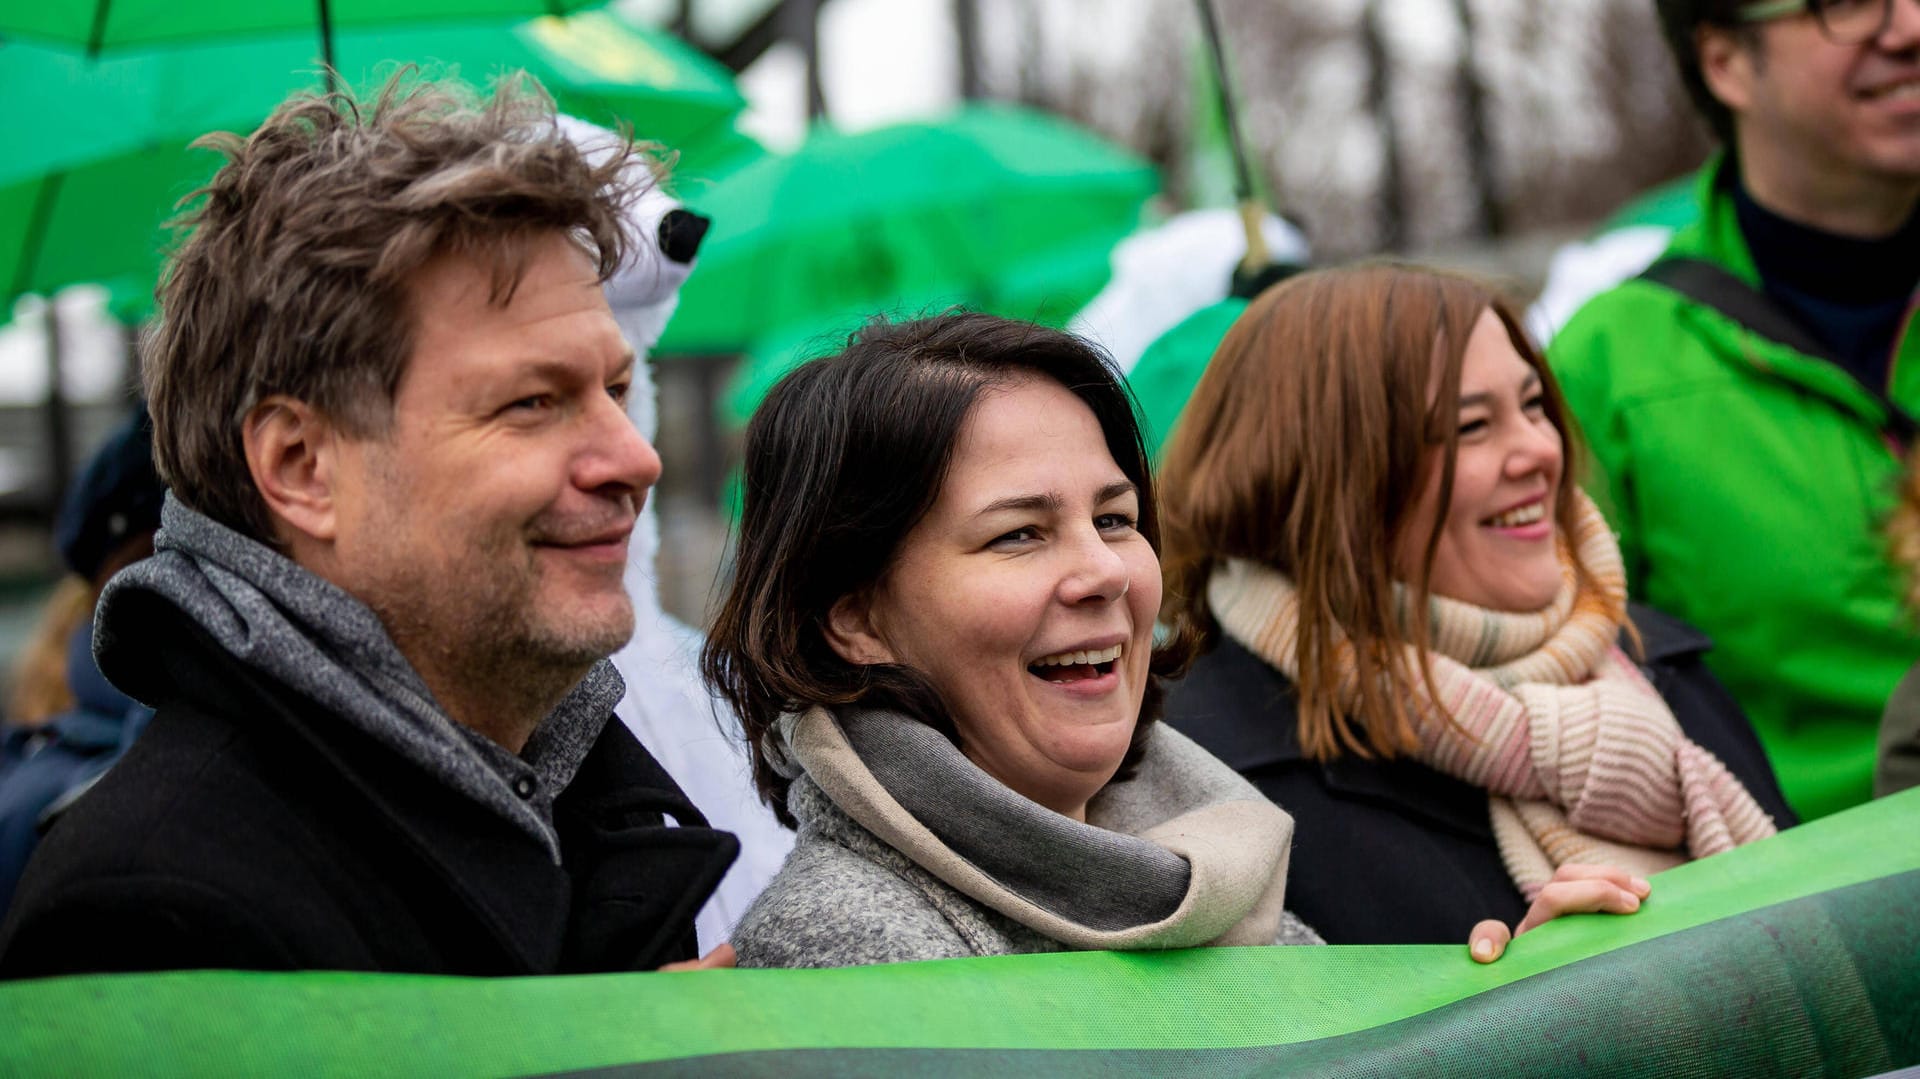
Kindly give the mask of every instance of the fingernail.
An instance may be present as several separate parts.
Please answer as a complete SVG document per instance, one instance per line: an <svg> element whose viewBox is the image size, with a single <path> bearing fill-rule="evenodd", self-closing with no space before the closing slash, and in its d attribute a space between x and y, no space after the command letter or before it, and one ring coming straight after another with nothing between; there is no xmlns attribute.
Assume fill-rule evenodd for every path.
<svg viewBox="0 0 1920 1079"><path fill-rule="evenodd" d="M1630 883L1632 888L1642 896L1650 893L1651 886L1649 881L1640 877L1632 877Z"/></svg>
<svg viewBox="0 0 1920 1079"><path fill-rule="evenodd" d="M1475 957L1483 960L1491 958L1493 951L1493 945L1491 939L1481 938L1472 944L1472 953Z"/></svg>
<svg viewBox="0 0 1920 1079"><path fill-rule="evenodd" d="M1627 897L1627 906L1629 911L1637 911L1640 904L1639 898L1631 895Z"/></svg>

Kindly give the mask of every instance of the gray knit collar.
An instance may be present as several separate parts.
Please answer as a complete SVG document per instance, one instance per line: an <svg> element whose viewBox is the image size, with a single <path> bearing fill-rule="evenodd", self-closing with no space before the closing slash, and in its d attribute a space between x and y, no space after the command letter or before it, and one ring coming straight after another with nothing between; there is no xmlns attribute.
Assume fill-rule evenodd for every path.
<svg viewBox="0 0 1920 1079"><path fill-rule="evenodd" d="M1086 824L1063 816L1015 793L971 763L950 740L926 725L887 710L846 709L836 714L818 708L784 718L767 736L767 755L777 768L816 784L836 808L934 876L992 909L1075 948L1184 947L1235 936L1237 943L1272 943L1282 895L1292 821L1232 771L1171 729L1157 728L1149 735L1147 754L1133 780L1109 784L1089 804Z"/></svg>
<svg viewBox="0 0 1920 1079"><path fill-rule="evenodd" d="M449 718L367 605L275 551L186 506L167 494L153 556L117 573L102 594L95 626L95 651L104 674L136 698L157 706L172 688L159 655L167 649L125 602L136 593L151 593L179 609L237 661L322 706L423 769L434 779L500 815L542 843L557 864L561 851L552 820L553 799L572 781L625 689L611 663L601 660L538 727L518 757Z"/></svg>

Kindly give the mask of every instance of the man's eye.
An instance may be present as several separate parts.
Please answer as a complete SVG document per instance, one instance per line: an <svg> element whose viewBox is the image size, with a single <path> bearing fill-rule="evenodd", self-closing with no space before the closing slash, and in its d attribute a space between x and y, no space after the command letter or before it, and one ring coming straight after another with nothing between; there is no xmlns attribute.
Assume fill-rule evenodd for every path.
<svg viewBox="0 0 1920 1079"><path fill-rule="evenodd" d="M544 394L538 394L517 399L506 405L503 411L512 412L541 411L552 406L552 396Z"/></svg>
<svg viewBox="0 0 1920 1079"><path fill-rule="evenodd" d="M621 382L608 387L609 396L617 403L624 406L627 402L631 389L631 383Z"/></svg>

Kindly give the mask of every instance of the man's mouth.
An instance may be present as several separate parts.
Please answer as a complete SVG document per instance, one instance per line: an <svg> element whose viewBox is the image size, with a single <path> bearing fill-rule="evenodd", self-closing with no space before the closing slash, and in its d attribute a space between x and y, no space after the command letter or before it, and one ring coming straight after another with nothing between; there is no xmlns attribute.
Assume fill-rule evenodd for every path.
<svg viewBox="0 0 1920 1079"><path fill-rule="evenodd" d="M1057 684L1065 684L1093 679L1112 672L1124 650L1124 645L1117 644L1108 648L1096 650L1075 650L1042 657L1028 665L1029 672L1042 679Z"/></svg>
<svg viewBox="0 0 1920 1079"><path fill-rule="evenodd" d="M1856 94L1861 100L1895 100L1920 98L1920 76L1902 79L1867 88Z"/></svg>
<svg viewBox="0 0 1920 1079"><path fill-rule="evenodd" d="M628 540L634 527L632 520L608 526L604 526L591 530L571 530L534 534L533 541L536 545L569 548L599 547L623 544Z"/></svg>
<svg viewBox="0 0 1920 1079"><path fill-rule="evenodd" d="M533 540L534 549L550 551L550 556L563 559L570 564L596 567L596 572L615 574L626 564L628 556L628 543L632 530L631 524L589 532L568 532L546 535L537 535Z"/></svg>

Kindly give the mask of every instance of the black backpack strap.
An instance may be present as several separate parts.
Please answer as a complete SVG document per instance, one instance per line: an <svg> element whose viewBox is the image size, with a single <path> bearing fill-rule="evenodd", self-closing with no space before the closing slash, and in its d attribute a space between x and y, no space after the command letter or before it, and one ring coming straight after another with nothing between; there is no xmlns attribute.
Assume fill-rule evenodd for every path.
<svg viewBox="0 0 1920 1079"><path fill-rule="evenodd" d="M1638 277L1669 289L1717 311L1757 334L1801 353L1828 361L1845 372L1848 368L1832 350L1763 293L1718 264L1703 259L1671 255L1655 262ZM1879 389L1855 380L1882 408L1885 417L1880 429L1904 451L1920 433L1920 423Z"/></svg>

